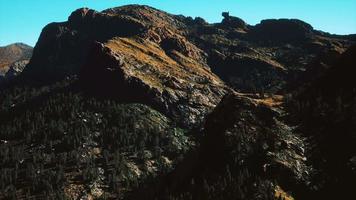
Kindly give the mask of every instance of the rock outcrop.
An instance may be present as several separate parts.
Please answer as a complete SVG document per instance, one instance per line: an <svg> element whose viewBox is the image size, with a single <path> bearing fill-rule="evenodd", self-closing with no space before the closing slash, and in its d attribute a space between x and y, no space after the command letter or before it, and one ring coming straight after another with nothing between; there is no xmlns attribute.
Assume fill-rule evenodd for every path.
<svg viewBox="0 0 356 200"><path fill-rule="evenodd" d="M238 29L243 30L247 29L247 26L246 22L239 18L238 17L230 16L228 12L221 13L224 18L221 23L221 27L223 28Z"/></svg>
<svg viewBox="0 0 356 200"><path fill-rule="evenodd" d="M311 25L304 22L300 20L294 19L280 19L276 20L262 20L261 22L251 29L251 31L249 34L252 39L259 41L263 41L267 43L291 43L301 41L306 41L311 40L314 36L313 28Z"/></svg>
<svg viewBox="0 0 356 200"><path fill-rule="evenodd" d="M206 67L194 58L196 52L189 54L189 48L186 55L185 55L174 49L170 50L164 49L158 44L149 40L136 37L130 38L116 37L105 43L98 43L94 45L90 58L84 67L80 77L84 87L101 95L114 97L126 101L138 101L151 105L171 117L188 126L201 123L205 115L216 105L227 90L223 82ZM188 45L194 47L193 44Z"/></svg>
<svg viewBox="0 0 356 200"><path fill-rule="evenodd" d="M29 62L29 60L20 60L22 61L18 61L14 63L10 66L8 71L6 72L5 77L7 79L11 79L21 74L22 72Z"/></svg>

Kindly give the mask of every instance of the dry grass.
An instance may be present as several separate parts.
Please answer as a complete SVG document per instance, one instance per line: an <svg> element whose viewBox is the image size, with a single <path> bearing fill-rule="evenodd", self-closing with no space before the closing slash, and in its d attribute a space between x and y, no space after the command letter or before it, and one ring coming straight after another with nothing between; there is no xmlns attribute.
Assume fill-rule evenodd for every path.
<svg viewBox="0 0 356 200"><path fill-rule="evenodd" d="M0 70L4 68L9 68L7 67L11 64L10 63L4 62L2 63L0 63Z"/></svg>
<svg viewBox="0 0 356 200"><path fill-rule="evenodd" d="M269 107L278 107L282 105L284 101L284 99L283 95L273 95L263 98L257 97L259 96L258 94L250 93L239 93L240 95L248 98L254 102L256 104L254 105L262 104Z"/></svg>
<svg viewBox="0 0 356 200"><path fill-rule="evenodd" d="M203 78L217 84L222 84L220 79L199 63L192 59L178 52L173 52L174 56L172 57L168 56L164 50L156 43L146 40L138 38L119 38L120 37L110 40L105 44L115 53L122 56L126 64L123 68L128 75L139 78L147 84L151 86L156 87L161 90L164 86L162 77L168 79L173 77L180 80L184 83L186 81L192 82L192 81Z"/></svg>
<svg viewBox="0 0 356 200"><path fill-rule="evenodd" d="M280 106L283 102L283 96L281 95L271 95L273 96L261 99L257 99L256 101L260 104L267 105L265 106L272 107L276 107Z"/></svg>
<svg viewBox="0 0 356 200"><path fill-rule="evenodd" d="M281 198L279 199L288 200L293 200L295 199L281 188L278 186L277 185L275 189L275 193L274 195L276 199Z"/></svg>

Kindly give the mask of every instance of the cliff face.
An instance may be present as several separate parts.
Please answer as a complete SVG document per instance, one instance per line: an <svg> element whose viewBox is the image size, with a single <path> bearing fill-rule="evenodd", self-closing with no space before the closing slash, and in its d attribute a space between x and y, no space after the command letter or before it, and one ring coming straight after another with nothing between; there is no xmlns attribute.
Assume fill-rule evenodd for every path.
<svg viewBox="0 0 356 200"><path fill-rule="evenodd" d="M220 100L224 94L228 90L224 83L206 67L201 63L188 55L185 55L175 50L164 50L159 43L135 37L131 38L116 37L103 44L98 42L92 50L90 58L84 67L80 77L82 83L87 90L103 96L113 97L125 101L136 101L146 103L154 107L183 124L187 126L201 123L205 114L211 110ZM188 46L195 47L191 44L187 43Z"/></svg>
<svg viewBox="0 0 356 200"><path fill-rule="evenodd" d="M47 70L46 74L50 77L37 76L37 79L46 81L51 80L51 77L58 78L78 72L84 63L90 49L90 45L95 41L104 42L114 37L125 37L142 35L147 32L152 27L157 27L168 25L177 29L180 24L178 21L174 23L174 18L170 15L145 6L128 6L99 12L87 8L79 9L72 13L67 22L59 23L53 23L46 26L43 30L35 49L28 72L35 76L37 71L41 70L43 72Z"/></svg>

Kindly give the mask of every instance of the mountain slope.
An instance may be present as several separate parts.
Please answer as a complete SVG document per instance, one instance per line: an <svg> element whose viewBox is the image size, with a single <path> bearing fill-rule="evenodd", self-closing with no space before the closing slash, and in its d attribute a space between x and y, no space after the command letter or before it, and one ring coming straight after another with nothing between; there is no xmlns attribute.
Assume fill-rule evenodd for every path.
<svg viewBox="0 0 356 200"><path fill-rule="evenodd" d="M185 126L195 126L202 122L204 115L216 105L227 90L224 83L207 68L205 53L184 37L184 30L185 24L181 22L174 16L146 6L126 6L99 12L84 8L73 12L67 22L48 25L43 31L34 51L33 57L29 65L24 72L24 76L36 81L49 81L63 78L68 75L79 74L84 86L92 91L106 92L105 96L119 97L123 100L136 101L149 104L173 118L177 118L179 122ZM97 79L96 84L91 80ZM113 88L113 84L118 86Z"/></svg>
<svg viewBox="0 0 356 200"><path fill-rule="evenodd" d="M112 101L89 98L76 90L72 80L66 80L51 86L30 89L18 87L9 90L1 91L0 127L1 131L0 138L1 145L0 150L0 199L26 199L31 198L38 199L51 198L56 199L71 198L75 199L86 198L98 198L104 195L113 198L121 198L136 185L142 181L153 178L160 174L171 170L181 158L184 153L194 145L187 135L187 130L177 127L173 121L157 111L145 105L139 104L124 104Z"/></svg>
<svg viewBox="0 0 356 200"><path fill-rule="evenodd" d="M5 76L5 75L10 69L13 70L21 72L22 71L24 66L28 63L32 55L32 52L33 48L25 44L20 43L17 43L9 45L2 47L0 47L0 77ZM15 75L15 73L11 73L10 71L11 75L9 76Z"/></svg>
<svg viewBox="0 0 356 200"><path fill-rule="evenodd" d="M143 198L152 199L264 199L283 198L303 197L302 192L307 192L311 169L307 164L307 159L304 154L304 143L302 138L280 120L278 113L262 103L235 93L228 94L207 118L205 126L205 135L199 148L187 156L177 167L174 171L166 176L156 186L149 183L132 194L132 199L139 199ZM292 193L285 193L281 188Z"/></svg>
<svg viewBox="0 0 356 200"><path fill-rule="evenodd" d="M239 18L224 13L222 23L209 24L204 19L174 15L146 6L128 5L99 12L88 8L82 8L73 12L66 22L52 23L44 28L36 45L30 62L21 74L0 89L0 199L242 199L333 199L352 195L355 165L353 124L354 116L354 81L353 77L354 47L346 51L355 42L352 36L336 36L317 31L307 23L293 19L265 20L254 26L249 25ZM17 74L16 68L8 73Z"/></svg>
<svg viewBox="0 0 356 200"><path fill-rule="evenodd" d="M97 44L97 50L93 50L91 58L85 66L81 75L81 80L85 88L101 96L115 97L125 101L136 101L145 103L151 105L187 126L201 123L205 114L219 102L226 90L224 83L207 68L195 60L174 50L167 55L165 51L156 43L138 38L114 38L105 44Z"/></svg>
<svg viewBox="0 0 356 200"><path fill-rule="evenodd" d="M313 146L312 155L313 162L318 171L318 179L329 180L318 185L321 195L315 198L335 198L352 196L356 195L350 187L356 183L355 162L356 151L355 150L356 141L355 128L356 124L355 101L356 83L353 76L356 64L356 46L352 46L336 60L332 66L326 70L325 74L313 82L306 85L296 92L289 103L290 114L296 124L300 124L300 131L309 138Z"/></svg>

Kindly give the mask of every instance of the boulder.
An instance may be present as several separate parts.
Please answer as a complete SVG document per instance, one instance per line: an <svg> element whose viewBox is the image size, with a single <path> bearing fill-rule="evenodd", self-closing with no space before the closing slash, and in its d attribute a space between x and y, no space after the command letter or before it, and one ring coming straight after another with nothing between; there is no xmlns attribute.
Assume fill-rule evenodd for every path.
<svg viewBox="0 0 356 200"><path fill-rule="evenodd" d="M247 25L245 21L237 17L231 16L230 16L228 12L223 12L222 15L224 17L221 23L221 26L225 28L229 28L246 29L247 27Z"/></svg>

